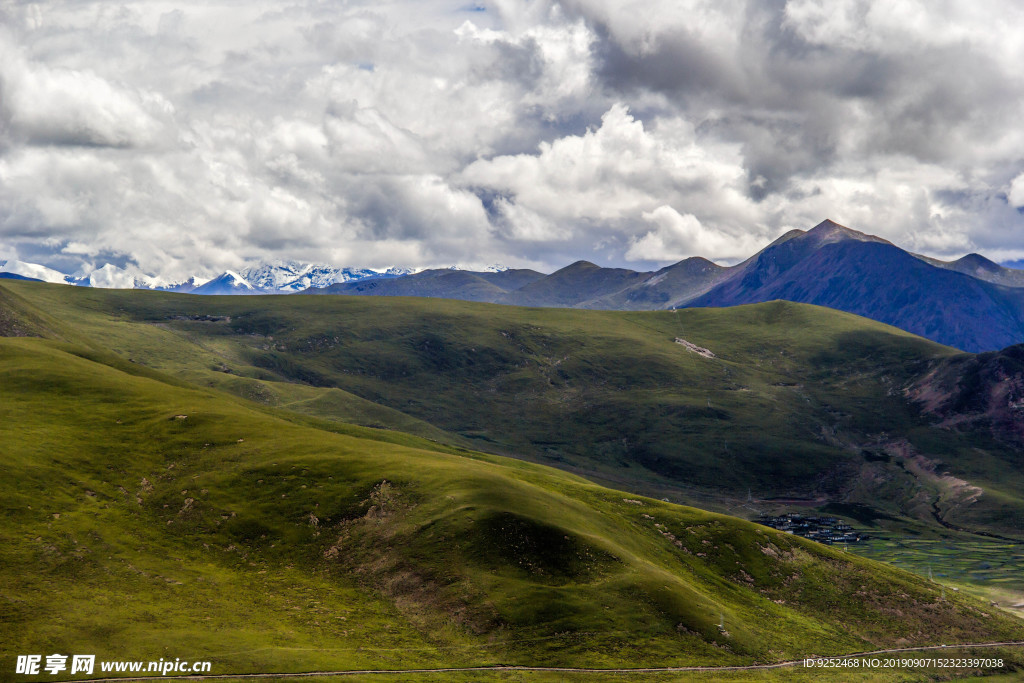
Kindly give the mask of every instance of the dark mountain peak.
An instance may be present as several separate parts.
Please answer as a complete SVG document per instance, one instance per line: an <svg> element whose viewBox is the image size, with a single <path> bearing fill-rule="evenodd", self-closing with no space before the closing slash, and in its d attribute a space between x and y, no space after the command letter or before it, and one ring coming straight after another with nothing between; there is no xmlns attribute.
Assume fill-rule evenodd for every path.
<svg viewBox="0 0 1024 683"><path fill-rule="evenodd" d="M829 219L824 220L806 232L810 235L823 237L826 236L839 236L855 238L860 237L870 237L865 234L847 227Z"/></svg>
<svg viewBox="0 0 1024 683"><path fill-rule="evenodd" d="M717 265L712 261L704 257L698 256L691 257L688 257L674 265L688 265L692 267L699 265L706 266L723 267Z"/></svg>
<svg viewBox="0 0 1024 683"><path fill-rule="evenodd" d="M945 261L921 255L914 255L919 259L939 268L960 273L984 281L1000 285L1017 288L1024 288L1024 272L1004 267L977 253L972 253L953 261Z"/></svg>
<svg viewBox="0 0 1024 683"><path fill-rule="evenodd" d="M552 275L578 273L588 271L599 270L600 266L585 260L579 260L552 273Z"/></svg>
<svg viewBox="0 0 1024 683"><path fill-rule="evenodd" d="M1000 265L981 255L976 253L971 253L953 262L955 265L960 266L974 270L980 270L992 272L998 272L1003 269Z"/></svg>
<svg viewBox="0 0 1024 683"><path fill-rule="evenodd" d="M837 223L829 219L826 219L807 232L806 237L812 239L820 245L845 240L852 240L864 242L875 242L889 244L889 242L879 237L857 231Z"/></svg>
<svg viewBox="0 0 1024 683"><path fill-rule="evenodd" d="M831 231L838 230L851 231L851 229L827 218L820 223L812 228L809 232L822 231Z"/></svg>
<svg viewBox="0 0 1024 683"><path fill-rule="evenodd" d="M669 272L692 273L699 273L724 270L725 268L703 257L694 256L665 267L656 272L659 274Z"/></svg>
<svg viewBox="0 0 1024 683"><path fill-rule="evenodd" d="M963 350L976 351L1003 347L1024 340L1024 292L1013 292L1010 287L1020 287L1002 269L998 274L978 275L980 269L958 262L951 264L915 256L882 239L847 228L827 220L801 236L766 249L754 259L711 290L688 303L695 306L728 306L781 299L830 307L874 319ZM1006 289L996 289L991 283L1006 284ZM981 263L979 257L966 263Z"/></svg>
<svg viewBox="0 0 1024 683"><path fill-rule="evenodd" d="M547 276L530 283L517 290L507 303L532 306L578 306L589 307L589 303L620 291L631 285L651 277L653 273L641 273L627 269L615 268L604 268L590 262L580 260Z"/></svg>
<svg viewBox="0 0 1024 683"><path fill-rule="evenodd" d="M808 231L792 230L786 233L736 268L738 282L742 289L750 291L755 290L780 277L784 273L804 263L824 248L834 246L844 249L851 246L856 247L864 243L873 242L888 244L885 240L850 229L831 220L827 219Z"/></svg>

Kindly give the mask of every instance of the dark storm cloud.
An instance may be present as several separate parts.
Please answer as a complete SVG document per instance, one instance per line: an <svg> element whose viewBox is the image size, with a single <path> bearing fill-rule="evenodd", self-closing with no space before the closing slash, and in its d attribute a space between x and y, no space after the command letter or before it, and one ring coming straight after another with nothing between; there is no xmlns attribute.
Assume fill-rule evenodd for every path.
<svg viewBox="0 0 1024 683"><path fill-rule="evenodd" d="M829 168L839 155L905 154L929 163L960 158L966 138L985 134L984 126L1003 125L1019 110L1020 87L1008 87L1008 76L990 56L962 45L926 46L909 53L885 54L860 47L811 42L787 24L785 2L747 3L742 9L735 49L729 49L684 27L670 27L658 33L640 50L617 38L606 21L592 15L590 4L577 3L574 10L594 24L599 64L596 73L605 89L624 99L650 92L662 94L687 115L707 122L706 130L743 144L754 199L785 190L791 177Z"/></svg>
<svg viewBox="0 0 1024 683"><path fill-rule="evenodd" d="M670 95L674 101L684 104L693 98L700 98L710 90L726 98L738 98L742 91L742 76L726 58L682 28L658 37L654 48L638 54L627 50L611 37L607 27L598 24L595 33L599 42L597 53L599 64L597 75L609 89L627 96L637 91L652 90Z"/></svg>

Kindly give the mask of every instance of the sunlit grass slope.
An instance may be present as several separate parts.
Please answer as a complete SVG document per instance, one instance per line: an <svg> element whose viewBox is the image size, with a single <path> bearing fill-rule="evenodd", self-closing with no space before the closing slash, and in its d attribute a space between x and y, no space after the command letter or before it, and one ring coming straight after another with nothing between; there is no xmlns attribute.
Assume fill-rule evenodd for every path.
<svg viewBox="0 0 1024 683"><path fill-rule="evenodd" d="M897 570L742 521L604 489L570 474L520 461L459 450L419 438L297 417L295 422L215 391L190 388L151 369L62 343L36 339L1 339L0 344L0 505L0 645L4 670L12 672L14 654L86 651L108 659L209 658L218 673L502 663L562 664L582 666L749 662L868 649L886 645L960 642L1024 637L1022 625L960 595L942 594L935 585Z"/></svg>
<svg viewBox="0 0 1024 683"><path fill-rule="evenodd" d="M720 495L740 500L796 496L870 505L895 516L934 522L935 509L947 522L1016 536L1024 525L1024 482L1018 453L977 430L961 433L935 428L903 397L903 388L935 360L957 352L885 325L824 308L781 302L722 309L693 309L674 312L616 312L521 308L441 300L362 297L208 297L12 283L3 286L89 340L140 364L278 408L341 421L402 430L445 443L549 463L629 490L710 504ZM985 491L973 497L941 477L945 472ZM714 359L690 351L677 338L712 351Z"/></svg>

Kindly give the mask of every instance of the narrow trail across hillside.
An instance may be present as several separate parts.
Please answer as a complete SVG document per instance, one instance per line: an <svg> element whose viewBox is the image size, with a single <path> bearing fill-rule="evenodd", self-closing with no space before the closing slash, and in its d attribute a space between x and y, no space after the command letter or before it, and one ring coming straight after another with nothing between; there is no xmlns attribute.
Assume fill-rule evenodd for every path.
<svg viewBox="0 0 1024 683"><path fill-rule="evenodd" d="M64 683L105 683L131 681L168 680L195 680L279 678L298 678L367 675L394 675L487 672L531 672L597 674L644 674L698 672L723 672L780 669L805 665L806 658L773 663L738 666L704 666L625 668L586 668L507 665L381 670L352 670L285 673L215 674L196 675L123 677L74 679ZM1024 641L996 642L896 648L833 656L814 656L813 659L836 660L852 659L911 652L943 651L1024 646Z"/></svg>
<svg viewBox="0 0 1024 683"><path fill-rule="evenodd" d="M931 513L934 519L942 526L951 530L1013 543L1021 543L1020 539L1016 539L992 533L979 530L975 530L953 524L943 519L941 511L938 505L938 500L931 503Z"/></svg>

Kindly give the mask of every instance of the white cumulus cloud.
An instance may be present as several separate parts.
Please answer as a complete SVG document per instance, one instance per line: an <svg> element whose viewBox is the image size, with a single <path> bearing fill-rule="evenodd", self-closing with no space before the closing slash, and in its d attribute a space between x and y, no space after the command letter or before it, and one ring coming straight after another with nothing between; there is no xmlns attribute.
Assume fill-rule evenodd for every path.
<svg viewBox="0 0 1024 683"><path fill-rule="evenodd" d="M707 229L693 214L681 214L669 206L661 206L653 211L643 213L644 220L653 225L652 229L632 241L625 255L627 260L665 263L678 261L688 257L714 254L720 258L737 259L751 255L760 245L747 235L730 235L723 232Z"/></svg>

